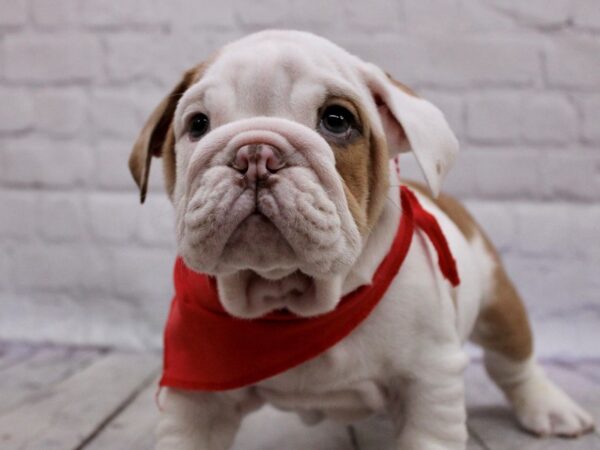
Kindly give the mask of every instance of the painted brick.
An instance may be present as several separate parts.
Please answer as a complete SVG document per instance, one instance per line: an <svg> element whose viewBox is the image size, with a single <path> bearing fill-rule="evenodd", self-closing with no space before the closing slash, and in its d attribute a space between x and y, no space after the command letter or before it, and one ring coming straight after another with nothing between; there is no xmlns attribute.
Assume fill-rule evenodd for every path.
<svg viewBox="0 0 600 450"><path fill-rule="evenodd" d="M81 199L78 196L71 193L47 193L41 196L40 209L37 216L37 223L38 233L48 241L53 242L59 242L80 241L85 236L84 213Z"/></svg>
<svg viewBox="0 0 600 450"><path fill-rule="evenodd" d="M80 293L88 289L100 291L109 289L110 285L108 275L109 259L99 251L76 245L54 244L41 245L37 243L25 246L21 246L15 256L15 279L17 287L22 291L43 290L50 292L63 292Z"/></svg>
<svg viewBox="0 0 600 450"><path fill-rule="evenodd" d="M472 96L467 103L467 133L468 137L474 140L484 142L513 142L519 139L520 121L520 107L521 101L519 95L514 93L493 93L491 94L480 94Z"/></svg>
<svg viewBox="0 0 600 450"><path fill-rule="evenodd" d="M149 73L153 64L153 58L156 58L155 46L145 38L137 36L120 36L108 38L106 42L107 48L107 57L106 64L109 78L119 81L124 81L144 76Z"/></svg>
<svg viewBox="0 0 600 450"><path fill-rule="evenodd" d="M0 87L0 132L26 130L32 126L34 119L34 111L33 102L30 94L26 91L22 89L15 89Z"/></svg>
<svg viewBox="0 0 600 450"><path fill-rule="evenodd" d="M552 314L560 314L564 316L566 312L572 312L577 309L591 305L597 305L597 294L600 284L598 277L593 273L597 273L597 267L588 261L582 261L552 257L545 258L535 257L512 256L508 255L504 260L509 273L523 297L528 310L533 317L546 317Z"/></svg>
<svg viewBox="0 0 600 450"><path fill-rule="evenodd" d="M458 32L475 32L483 34L494 34L501 33L512 34L520 28L514 19L486 2L482 2L478 0L461 0L459 4L460 6L460 14L463 21L463 27ZM430 0L433 2L432 7L433 8L430 12L436 19L439 23L439 15L435 12L437 8L435 0Z"/></svg>
<svg viewBox="0 0 600 450"><path fill-rule="evenodd" d="M581 106L583 111L582 132L583 138L588 141L596 142L600 142L600 95L596 94L597 95L587 95L581 99Z"/></svg>
<svg viewBox="0 0 600 450"><path fill-rule="evenodd" d="M549 94L541 95L529 96L524 100L522 110L523 117L521 123L521 131L526 141L540 143L554 143L565 144L571 142L576 138L577 132L577 119L575 110L571 103L562 95Z"/></svg>
<svg viewBox="0 0 600 450"><path fill-rule="evenodd" d="M118 2L113 2L102 0L83 0L80 2L82 21L87 25L98 27L110 27L128 25L161 25L167 22L169 8L168 4L159 0L121 0Z"/></svg>
<svg viewBox="0 0 600 450"><path fill-rule="evenodd" d="M0 149L0 156L2 163L0 170L0 180L12 186L41 187L65 187L84 184L89 180L93 162L91 150L87 144L69 141L48 141L29 139L11 140Z"/></svg>
<svg viewBox="0 0 600 450"><path fill-rule="evenodd" d="M10 26L23 25L27 19L27 4L26 0L0 0L0 26Z"/></svg>
<svg viewBox="0 0 600 450"><path fill-rule="evenodd" d="M368 7L364 7L364 2L361 0L347 0L343 4L344 11L348 18L348 24L351 29L356 30L376 30L378 31L399 29L403 19L401 3L394 0L374 0L370 1Z"/></svg>
<svg viewBox="0 0 600 450"><path fill-rule="evenodd" d="M460 37L450 40L445 36L417 38L339 39L338 42L366 60L376 63L402 81L414 86L464 87L483 86L530 86L539 82L541 75L540 49L535 41L524 41L513 38L486 36Z"/></svg>
<svg viewBox="0 0 600 450"><path fill-rule="evenodd" d="M288 2L284 3L276 0L254 0L251 7L247 7L248 3L242 0L236 1L236 9L241 12L237 15L242 24L254 27L271 27L284 21L288 15Z"/></svg>
<svg viewBox="0 0 600 450"><path fill-rule="evenodd" d="M139 213L139 209L136 196L132 193L111 193L109 194L96 194L89 197L87 203L87 213L88 225L95 239L101 242L105 242L125 244L129 243L135 234L138 222Z"/></svg>
<svg viewBox="0 0 600 450"><path fill-rule="evenodd" d="M61 36L38 36L10 35L5 38L4 46L5 58L5 75L11 81L44 83L60 81L74 81L91 80L98 77L100 71L101 49L98 39L87 35Z"/></svg>
<svg viewBox="0 0 600 450"><path fill-rule="evenodd" d="M38 219L37 210L37 195L32 192L6 191L0 191L0 214L2 218L0 221L0 237L5 238L16 238L20 239L34 237L35 226Z"/></svg>
<svg viewBox="0 0 600 450"><path fill-rule="evenodd" d="M600 27L600 8L598 8L598 4L593 0L573 0L573 21L575 25L586 28L599 29Z"/></svg>
<svg viewBox="0 0 600 450"><path fill-rule="evenodd" d="M591 153L587 154L558 154L548 155L541 165L543 189L544 195L549 198L571 200L577 200L592 201L600 199L600 155Z"/></svg>
<svg viewBox="0 0 600 450"><path fill-rule="evenodd" d="M31 0L31 7L33 19L35 23L45 28L55 28L69 26L75 24L80 18L78 0Z"/></svg>
<svg viewBox="0 0 600 450"><path fill-rule="evenodd" d="M290 25L295 24L301 29L307 29L328 34L339 27L341 21L339 20L340 12L340 7L338 3L332 0L316 2L308 8L305 0L290 0L291 16L294 21L289 21Z"/></svg>
<svg viewBox="0 0 600 450"><path fill-rule="evenodd" d="M547 50L547 59L546 66L548 79L551 85L557 87L566 87L578 89L584 88L585 89L600 87L600 40L595 38L587 37L572 37L563 39L555 39Z"/></svg>
<svg viewBox="0 0 600 450"><path fill-rule="evenodd" d="M78 90L54 90L45 90L35 94L34 98L35 116L35 128L40 131L53 135L64 137L70 137L77 134L82 128L87 121L87 109L88 103L84 93Z"/></svg>
<svg viewBox="0 0 600 450"><path fill-rule="evenodd" d="M515 209L511 202L491 202L469 201L465 204L478 223L491 240L497 249L501 252L509 251L514 245L517 229L517 225Z"/></svg>
<svg viewBox="0 0 600 450"><path fill-rule="evenodd" d="M475 160L475 174L477 190L482 196L501 199L516 198L534 198L539 196L542 190L541 183L541 174L539 168L541 158L538 153L525 150L517 151L504 149L479 151L474 154Z"/></svg>
<svg viewBox="0 0 600 450"><path fill-rule="evenodd" d="M90 101L92 105L91 114L92 125L94 129L102 138L109 137L121 137L133 141L137 135L142 125L137 104L133 96L125 92L115 91L101 91L95 93L92 97Z"/></svg>
<svg viewBox="0 0 600 450"><path fill-rule="evenodd" d="M175 236L175 215L173 206L166 195L155 195L147 200L145 204L140 207L139 236L142 242L147 245L156 245L174 248Z"/></svg>
<svg viewBox="0 0 600 450"><path fill-rule="evenodd" d="M113 260L111 267L115 290L117 294L125 298L136 299L141 302L145 299L170 299L172 291L172 282L171 277L175 254L171 250L163 249L125 249L114 252L112 256Z"/></svg>
<svg viewBox="0 0 600 450"><path fill-rule="evenodd" d="M406 26L411 32L436 35L448 33L463 33L467 32L488 33L493 33L509 31L516 28L515 20L510 16L485 2L477 0L449 0L442 2L435 0L405 0L404 5L406 17Z"/></svg>
<svg viewBox="0 0 600 450"><path fill-rule="evenodd" d="M171 23L178 27L193 27L202 30L216 30L233 28L236 24L236 18L235 16L237 3L233 1L219 2L204 2L200 9L198 2L194 0L174 0L169 2L169 10L167 13ZM243 14L253 9L250 6L245 8L242 6ZM247 2L242 4L247 6ZM281 8L282 4L277 7Z"/></svg>
<svg viewBox="0 0 600 450"><path fill-rule="evenodd" d="M12 278L11 264L9 251L5 248L0 247L0 296L9 291L10 291L13 277ZM2 297L0 297L0 301L2 301ZM10 294L5 294L6 297ZM2 304L5 305L4 301Z"/></svg>
<svg viewBox="0 0 600 450"><path fill-rule="evenodd" d="M133 141L127 141L108 139L102 141L96 145L94 153L95 158L94 167L94 180L96 185L102 188L114 190L114 189L123 190L123 189L132 190L136 187L128 168L128 160L131 149L133 145ZM157 168L152 168L151 175Z"/></svg>
<svg viewBox="0 0 600 450"><path fill-rule="evenodd" d="M406 20L406 26L409 30L426 34L434 34L438 33L458 31L464 29L464 17L461 10L461 4L459 0L450 0L442 2L435 0L405 0L404 5ZM444 17L443 21L439 20L440 15Z"/></svg>
<svg viewBox="0 0 600 450"><path fill-rule="evenodd" d="M555 203L548 203L544 204L536 204L520 205L516 208L518 224L518 246L524 252L536 256L554 256L558 258L578 258L587 259L600 257L600 246L590 244L598 240L598 223L600 223L600 206L582 206L577 204Z"/></svg>
<svg viewBox="0 0 600 450"><path fill-rule="evenodd" d="M520 24L546 27L551 26L557 26L566 24L570 16L572 0L530 0L522 2L515 1L513 2L508 2L501 0L492 0L488 2L500 11L512 17Z"/></svg>
<svg viewBox="0 0 600 450"><path fill-rule="evenodd" d="M175 33L167 37L160 34L153 34L152 37L127 34L109 37L106 41L106 66L109 78L114 81L121 83L129 82L135 80L137 85L146 80L161 84L164 90L169 89L180 79L183 72L199 63L208 57L213 50L206 39L200 38L193 32Z"/></svg>

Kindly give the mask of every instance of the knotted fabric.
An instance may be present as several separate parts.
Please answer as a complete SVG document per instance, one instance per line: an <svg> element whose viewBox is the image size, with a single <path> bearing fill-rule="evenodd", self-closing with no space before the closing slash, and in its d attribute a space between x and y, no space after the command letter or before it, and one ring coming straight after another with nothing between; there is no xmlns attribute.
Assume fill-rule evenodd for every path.
<svg viewBox="0 0 600 450"><path fill-rule="evenodd" d="M164 333L164 366L160 385L189 390L218 391L244 387L283 372L315 357L324 352L348 335L366 319L383 297L401 267L410 247L416 226L425 233L437 251L439 266L444 277L455 287L460 283L455 261L436 218L423 209L413 192L403 185L400 190L402 210L400 222L391 248L378 267L370 284L361 286L344 296L333 311L314 317L300 317L288 312L275 311L257 319L243 319L234 317L225 311L220 302L215 278L190 270L179 256L175 262L174 275L175 293Z"/></svg>

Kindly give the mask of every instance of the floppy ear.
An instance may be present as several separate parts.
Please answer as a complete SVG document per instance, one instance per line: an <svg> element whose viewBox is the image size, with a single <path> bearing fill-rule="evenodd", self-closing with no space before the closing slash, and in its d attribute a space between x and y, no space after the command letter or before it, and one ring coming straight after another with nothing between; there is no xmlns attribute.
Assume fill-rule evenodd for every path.
<svg viewBox="0 0 600 450"><path fill-rule="evenodd" d="M393 79L376 66L368 63L366 69L367 84L375 99L388 143L389 151L392 157L398 153L411 149L423 173L429 187L434 197L439 194L444 177L453 164L458 152L459 147L457 139L451 130L442 112L431 103L418 97L408 88Z"/></svg>
<svg viewBox="0 0 600 450"><path fill-rule="evenodd" d="M152 156L161 157L165 151L164 147L178 101L185 91L195 80L198 76L198 67L185 72L181 80L153 111L143 127L134 145L129 158L129 168L135 181L139 188L140 192L140 200L143 204L146 196ZM172 139L170 144L173 144Z"/></svg>

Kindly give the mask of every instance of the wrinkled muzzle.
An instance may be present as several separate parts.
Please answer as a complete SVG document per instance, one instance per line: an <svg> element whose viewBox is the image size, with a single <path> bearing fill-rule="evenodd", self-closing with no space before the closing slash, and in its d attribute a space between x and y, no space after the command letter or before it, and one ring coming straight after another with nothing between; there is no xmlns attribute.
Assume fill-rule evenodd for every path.
<svg viewBox="0 0 600 450"><path fill-rule="evenodd" d="M216 128L200 140L191 153L178 162L183 172L183 184L176 196L178 248L187 265L194 270L215 275L230 275L243 270L252 270L270 279L276 279L298 270L309 276L322 279L348 270L358 256L361 246L361 236L349 210L341 177L336 170L334 154L325 140L316 131L287 119L259 117L237 121Z"/></svg>

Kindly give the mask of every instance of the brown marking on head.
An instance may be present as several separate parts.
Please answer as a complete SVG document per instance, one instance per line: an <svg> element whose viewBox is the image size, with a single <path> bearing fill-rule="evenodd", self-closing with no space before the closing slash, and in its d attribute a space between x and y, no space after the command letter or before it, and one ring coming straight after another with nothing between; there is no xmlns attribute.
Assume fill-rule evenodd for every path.
<svg viewBox="0 0 600 450"><path fill-rule="evenodd" d="M163 157L164 174L167 193L171 196L175 182L175 158L174 147L175 141L172 124L173 117L178 101L187 89L201 78L209 63L204 62L185 72L181 80L153 111L143 127L133 147L129 160L129 167L133 177L140 190L140 199L143 204L146 195L152 157Z"/></svg>

